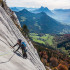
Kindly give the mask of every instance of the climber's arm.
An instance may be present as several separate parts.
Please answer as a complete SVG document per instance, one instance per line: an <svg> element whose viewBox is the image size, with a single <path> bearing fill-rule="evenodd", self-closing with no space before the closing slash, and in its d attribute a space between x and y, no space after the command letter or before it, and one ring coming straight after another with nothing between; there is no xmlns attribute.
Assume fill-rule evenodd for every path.
<svg viewBox="0 0 70 70"><path fill-rule="evenodd" d="M19 44L17 42L13 47L13 48Z"/></svg>
<svg viewBox="0 0 70 70"><path fill-rule="evenodd" d="M20 48L20 46L19 46L15 52L19 50Z"/></svg>

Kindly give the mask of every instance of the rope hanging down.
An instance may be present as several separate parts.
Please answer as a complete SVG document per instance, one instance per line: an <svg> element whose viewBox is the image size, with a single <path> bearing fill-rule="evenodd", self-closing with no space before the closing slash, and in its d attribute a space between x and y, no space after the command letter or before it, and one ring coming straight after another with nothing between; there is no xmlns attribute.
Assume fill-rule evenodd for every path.
<svg viewBox="0 0 70 70"><path fill-rule="evenodd" d="M13 57L15 54L14 52L13 54L9 59L9 60L4 62L0 62L0 64L9 62ZM4 56L12 53L12 51L10 52L8 52L4 54L1 54L0 56Z"/></svg>
<svg viewBox="0 0 70 70"><path fill-rule="evenodd" d="M15 54L15 52L9 59L9 60L4 62L0 62L0 64L6 63L10 61L13 57Z"/></svg>
<svg viewBox="0 0 70 70"><path fill-rule="evenodd" d="M14 53L13 54L9 59L9 60L4 62L0 62L0 64L7 63L8 62L14 57L15 53L18 54L16 52ZM12 51L10 52L8 52L4 54L1 54L0 56L4 56L12 53ZM18 51L21 56L22 54ZM15 50L15 49L14 48L14 50Z"/></svg>

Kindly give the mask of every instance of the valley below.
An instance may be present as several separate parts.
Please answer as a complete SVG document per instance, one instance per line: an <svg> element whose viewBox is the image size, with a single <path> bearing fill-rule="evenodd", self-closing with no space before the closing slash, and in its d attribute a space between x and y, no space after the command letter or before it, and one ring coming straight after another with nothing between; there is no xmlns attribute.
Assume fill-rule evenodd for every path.
<svg viewBox="0 0 70 70"><path fill-rule="evenodd" d="M36 49L39 55L42 62L45 66L46 68L47 66L50 67L46 69L48 70L48 69L50 70L50 68L53 70L59 70L60 66L62 69L60 70L68 70L70 66L70 26L69 22L70 24L69 18L70 20L70 9L56 9L52 10L52 11L47 8L48 7L34 8L23 8L23 9L20 6L20 9L19 8L16 8L16 9L14 8L12 9L15 9L15 13L16 13L17 17L19 20L21 27L20 29L23 35L25 35L26 38L29 38L28 41L30 40ZM19 9L18 11L17 9L18 9ZM19 10L21 9L22 9L22 10Z"/></svg>

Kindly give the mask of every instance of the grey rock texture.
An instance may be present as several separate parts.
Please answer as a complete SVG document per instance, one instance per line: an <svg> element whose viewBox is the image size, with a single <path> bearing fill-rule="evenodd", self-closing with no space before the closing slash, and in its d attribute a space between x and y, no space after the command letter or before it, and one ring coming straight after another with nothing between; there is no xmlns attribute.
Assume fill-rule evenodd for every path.
<svg viewBox="0 0 70 70"><path fill-rule="evenodd" d="M44 66L40 60L37 52L35 48L34 47L31 42L28 43L27 41L16 26L12 20L9 14L7 14L7 10L6 12L0 5L0 70L46 70ZM21 41L23 41L27 44L27 48L28 52L27 51L28 59L24 59L20 56L19 55L18 56L19 52L21 53L21 51L20 49L18 53L17 51L18 54L14 54L13 51L14 50L9 47L13 46L17 41L18 38L19 40L19 38L23 40ZM15 49L18 47L17 45ZM20 24L18 21L17 22Z"/></svg>

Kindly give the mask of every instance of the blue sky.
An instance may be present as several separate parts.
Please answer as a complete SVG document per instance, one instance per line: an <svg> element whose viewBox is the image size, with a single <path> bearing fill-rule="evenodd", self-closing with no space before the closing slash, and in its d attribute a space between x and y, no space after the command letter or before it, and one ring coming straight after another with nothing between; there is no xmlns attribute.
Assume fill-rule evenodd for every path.
<svg viewBox="0 0 70 70"><path fill-rule="evenodd" d="M69 9L70 7L70 0L6 0L8 5L8 6L13 7L29 7L38 8L42 6L47 7L50 9L61 8L65 9Z"/></svg>

